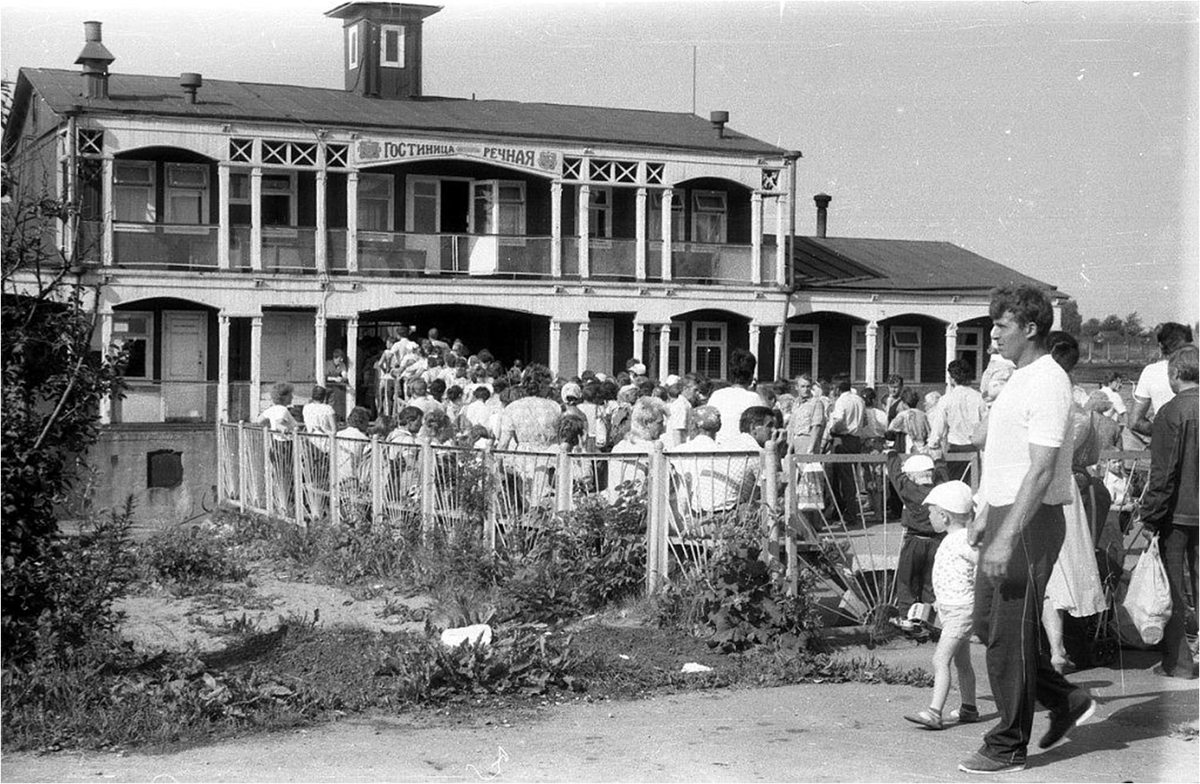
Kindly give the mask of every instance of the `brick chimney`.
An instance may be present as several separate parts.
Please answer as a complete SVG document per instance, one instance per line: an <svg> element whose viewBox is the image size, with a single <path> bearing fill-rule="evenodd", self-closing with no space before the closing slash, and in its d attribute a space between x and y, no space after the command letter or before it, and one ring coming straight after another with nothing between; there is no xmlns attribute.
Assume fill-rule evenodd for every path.
<svg viewBox="0 0 1200 784"><path fill-rule="evenodd" d="M327 12L325 16L343 20L344 40L345 90L365 96L390 99L416 98L422 96L422 31L424 19L441 10L440 6L377 2L346 2Z"/></svg>
<svg viewBox="0 0 1200 784"><path fill-rule="evenodd" d="M108 66L116 59L101 41L101 21L85 21L84 25L85 29L85 46L74 63L81 65L85 84L84 95L89 98L108 98Z"/></svg>
<svg viewBox="0 0 1200 784"><path fill-rule="evenodd" d="M814 196L814 200L816 204L817 208L816 237L825 239L827 231L827 214L828 206L831 201L832 196L822 193Z"/></svg>

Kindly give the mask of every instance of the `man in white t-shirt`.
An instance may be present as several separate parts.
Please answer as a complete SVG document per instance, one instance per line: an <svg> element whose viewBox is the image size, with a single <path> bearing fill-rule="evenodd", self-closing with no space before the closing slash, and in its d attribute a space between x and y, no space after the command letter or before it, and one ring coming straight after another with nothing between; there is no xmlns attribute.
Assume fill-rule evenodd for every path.
<svg viewBox="0 0 1200 784"><path fill-rule="evenodd" d="M1024 769L1036 700L1050 709L1050 726L1037 745L1047 749L1094 712L1095 704L1087 692L1071 684L1051 666L1048 652L1040 642L1040 621L1046 586L1065 536L1064 504L1070 503L1072 486L1070 430L1071 384L1065 372L1046 351L1045 341L1053 322L1053 310L1047 295L1031 285L995 289L989 310L993 323L992 334L1001 355L1015 363L1016 369L990 409L980 494L989 509L986 519L970 526L970 542L981 546L975 596L975 631L987 646L986 660L989 680L1000 714L1000 722L985 735L983 748L960 763L959 770L972 773L997 773Z"/></svg>
<svg viewBox="0 0 1200 784"><path fill-rule="evenodd" d="M1100 390L1110 402L1112 406L1104 415L1121 424L1125 424L1123 417L1128 412L1124 400L1120 394L1120 390L1124 383L1124 376L1118 372L1112 372L1108 377L1105 384L1101 386Z"/></svg>
<svg viewBox="0 0 1200 784"><path fill-rule="evenodd" d="M717 436L718 443L738 437L741 415L748 407L765 405L765 401L753 387L756 359L748 350L738 348L731 351L728 368L731 385L714 391L707 402L719 411L721 419L721 428Z"/></svg>
<svg viewBox="0 0 1200 784"><path fill-rule="evenodd" d="M1176 349L1193 342L1193 334L1190 327L1176 322L1165 322L1159 329L1157 338L1163 357L1160 361L1150 364L1144 368L1135 387L1132 407L1129 415L1128 426L1130 430L1148 437L1151 432L1152 418L1150 417L1151 409L1155 413L1175 396L1168 379L1168 358Z"/></svg>

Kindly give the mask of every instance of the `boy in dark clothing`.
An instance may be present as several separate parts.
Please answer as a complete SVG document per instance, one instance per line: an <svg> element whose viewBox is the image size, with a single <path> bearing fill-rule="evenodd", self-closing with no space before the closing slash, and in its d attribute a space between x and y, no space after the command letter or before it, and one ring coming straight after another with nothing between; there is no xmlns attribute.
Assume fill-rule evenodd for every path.
<svg viewBox="0 0 1200 784"><path fill-rule="evenodd" d="M912 605L917 602L932 604L935 599L932 582L932 572L935 554L944 534L936 532L930 520L929 509L923 502L935 485L947 479L944 468L938 469L929 455L919 454L905 456L891 450L888 454L887 468L889 479L903 503L901 519L904 535L897 565L897 603L902 627L907 628L905 620Z"/></svg>

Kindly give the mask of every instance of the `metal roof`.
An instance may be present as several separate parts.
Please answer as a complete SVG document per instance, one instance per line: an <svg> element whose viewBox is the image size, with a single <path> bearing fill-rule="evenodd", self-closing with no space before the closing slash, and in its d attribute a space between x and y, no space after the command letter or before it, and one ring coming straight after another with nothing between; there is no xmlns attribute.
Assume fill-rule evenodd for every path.
<svg viewBox="0 0 1200 784"><path fill-rule="evenodd" d="M73 70L22 68L21 72L53 111L61 114L78 105L83 111L147 116L270 122L291 122L329 128L375 128L391 131L515 137L540 140L692 150L713 154L731 154L781 157L785 150L726 127L721 139L709 121L692 114L591 106L435 97L408 99L368 98L337 89L205 79L195 104L188 102L175 77L110 74L108 99L85 98L81 73Z"/></svg>
<svg viewBox="0 0 1200 784"><path fill-rule="evenodd" d="M796 288L877 291L913 291L955 293L981 293L1002 285L1029 284L1061 294L1054 285L1031 277L951 243L938 241L850 238L795 237L792 257Z"/></svg>

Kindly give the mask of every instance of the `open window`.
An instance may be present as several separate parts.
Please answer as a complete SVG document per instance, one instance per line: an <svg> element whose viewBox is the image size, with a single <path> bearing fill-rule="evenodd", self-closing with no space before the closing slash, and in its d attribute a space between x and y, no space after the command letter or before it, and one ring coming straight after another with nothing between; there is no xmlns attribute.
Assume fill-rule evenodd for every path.
<svg viewBox="0 0 1200 784"><path fill-rule="evenodd" d="M113 165L114 173L113 197L114 201L114 219L118 222L153 223L156 219L155 198L155 166L151 162L116 160Z"/></svg>
<svg viewBox="0 0 1200 784"><path fill-rule="evenodd" d="M915 383L920 383L921 351L921 331L920 327L902 326L894 326L889 329L890 341L889 372L911 380Z"/></svg>
<svg viewBox="0 0 1200 784"><path fill-rule="evenodd" d="M296 180L294 174L263 174L262 179L262 194L261 201L263 226L296 226Z"/></svg>
<svg viewBox="0 0 1200 784"><path fill-rule="evenodd" d="M595 238L612 238L612 189L607 187L592 186L589 192L588 217L588 228L589 236Z"/></svg>
<svg viewBox="0 0 1200 784"><path fill-rule="evenodd" d="M863 382L867 375L867 340L866 327L862 325L857 325L851 327L852 347L851 377L853 382Z"/></svg>
<svg viewBox="0 0 1200 784"><path fill-rule="evenodd" d="M113 341L128 350L128 359L123 375L127 380L151 380L153 373L152 365L154 330L154 315L149 312L118 311L113 313Z"/></svg>
<svg viewBox="0 0 1200 784"><path fill-rule="evenodd" d="M474 233L499 235L524 236L526 228L526 220L525 183L521 181L497 180L482 180L473 183L474 216Z"/></svg>

